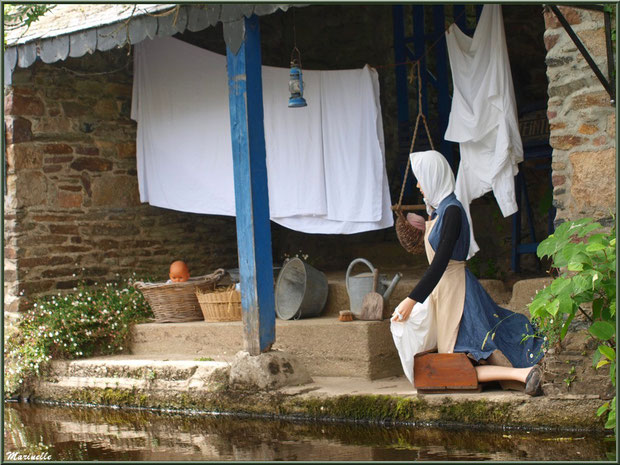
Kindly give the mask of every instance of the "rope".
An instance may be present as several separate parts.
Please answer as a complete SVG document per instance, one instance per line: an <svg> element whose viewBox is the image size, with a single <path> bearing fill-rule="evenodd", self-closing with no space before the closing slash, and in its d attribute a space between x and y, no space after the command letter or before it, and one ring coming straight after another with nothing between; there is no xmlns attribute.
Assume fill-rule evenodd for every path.
<svg viewBox="0 0 620 465"><path fill-rule="evenodd" d="M413 152L414 145L416 140L420 120L423 121L425 130L432 150L434 150L434 146L427 123L426 118L422 111L422 95L421 78L420 65L419 60L415 64L415 70L417 70L418 90L418 113L415 124L414 131L410 147L409 153ZM396 207L399 211L402 204L402 199L404 194L407 177L409 172L410 164L409 159L406 164L406 168L398 202Z"/></svg>

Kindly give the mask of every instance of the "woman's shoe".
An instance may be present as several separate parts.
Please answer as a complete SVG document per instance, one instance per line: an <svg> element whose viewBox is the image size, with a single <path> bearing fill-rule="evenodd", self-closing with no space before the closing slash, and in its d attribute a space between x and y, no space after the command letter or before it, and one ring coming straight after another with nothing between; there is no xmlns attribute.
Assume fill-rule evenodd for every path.
<svg viewBox="0 0 620 465"><path fill-rule="evenodd" d="M542 380L543 374L541 368L536 364L529 373L525 381L526 384L524 392L531 396L539 396L543 394L542 389Z"/></svg>

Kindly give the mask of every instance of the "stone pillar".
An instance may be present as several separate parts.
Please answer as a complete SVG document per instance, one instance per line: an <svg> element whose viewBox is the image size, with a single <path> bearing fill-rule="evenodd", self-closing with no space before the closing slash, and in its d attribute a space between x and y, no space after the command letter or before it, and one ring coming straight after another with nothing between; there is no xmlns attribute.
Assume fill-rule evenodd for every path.
<svg viewBox="0 0 620 465"><path fill-rule="evenodd" d="M544 12L546 29L544 39L547 52L546 60L548 81L548 116L550 124L550 143L553 148L552 176L554 203L557 208L556 223L586 217L593 217L605 224L611 224L611 216L615 211L615 199L616 181L615 108L610 101L610 97L552 11ZM603 13L571 7L560 7L562 12L603 73L607 75L607 55Z"/></svg>

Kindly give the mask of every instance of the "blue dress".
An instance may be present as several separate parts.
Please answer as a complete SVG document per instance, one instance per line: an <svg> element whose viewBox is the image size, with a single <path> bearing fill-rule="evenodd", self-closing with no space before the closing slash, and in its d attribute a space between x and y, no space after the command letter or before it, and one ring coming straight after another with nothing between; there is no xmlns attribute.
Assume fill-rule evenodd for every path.
<svg viewBox="0 0 620 465"><path fill-rule="evenodd" d="M488 294L473 274L465 266L465 296L463 310L453 351L465 353L477 361L488 358L495 350L500 350L514 367L520 368L534 366L542 357L542 338L538 336L523 340L526 335L534 335L535 331L527 317L519 313L513 312L497 305ZM470 234L468 221L464 209L453 193L442 201L432 216L436 221L428 237L428 242L433 250L437 250L440 238L443 215L447 207L455 205L461 209L461 230L450 260L465 261L469 250Z"/></svg>

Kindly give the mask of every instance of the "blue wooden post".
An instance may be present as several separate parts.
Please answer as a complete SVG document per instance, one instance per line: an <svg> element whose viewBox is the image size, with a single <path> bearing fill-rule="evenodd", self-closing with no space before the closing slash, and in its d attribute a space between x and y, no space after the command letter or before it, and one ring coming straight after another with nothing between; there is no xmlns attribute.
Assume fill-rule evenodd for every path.
<svg viewBox="0 0 620 465"><path fill-rule="evenodd" d="M255 14L249 19L244 18L245 36L236 54L227 45L227 63L235 192L237 237L242 298L245 350L252 355L257 355L269 349L275 340L275 315L273 269L266 162L266 154L264 134L259 19Z"/></svg>

